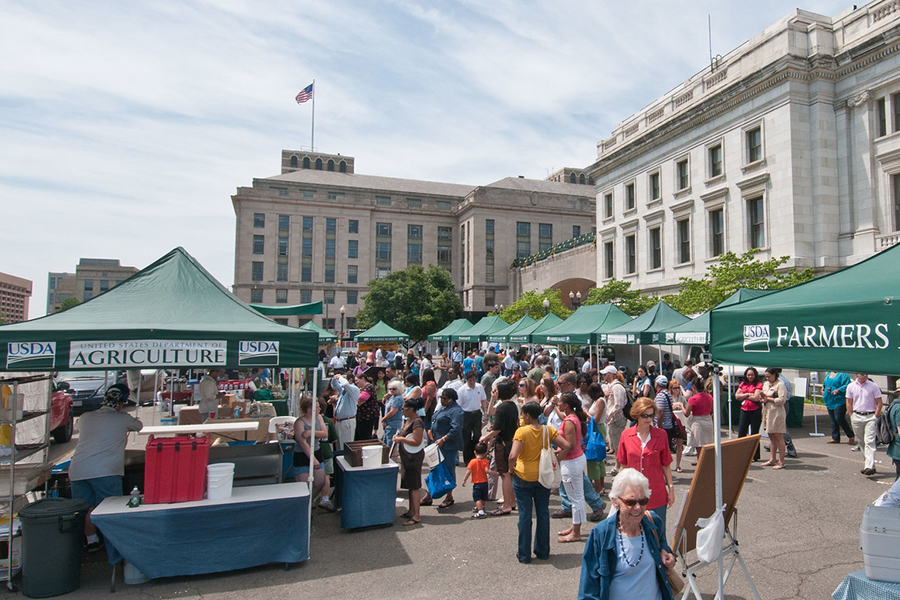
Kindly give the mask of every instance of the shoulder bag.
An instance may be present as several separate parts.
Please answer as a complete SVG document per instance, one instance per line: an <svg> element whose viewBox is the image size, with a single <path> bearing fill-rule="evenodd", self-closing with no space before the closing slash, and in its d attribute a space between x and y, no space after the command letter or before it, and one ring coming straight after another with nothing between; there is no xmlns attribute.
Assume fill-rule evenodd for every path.
<svg viewBox="0 0 900 600"><path fill-rule="evenodd" d="M664 566L673 597L677 596L685 587L685 582L674 566L669 567L664 565ZM662 552L662 548L656 528L653 533L659 547ZM649 511L645 511L645 515L654 525L653 516Z"/></svg>
<svg viewBox="0 0 900 600"><path fill-rule="evenodd" d="M540 456L538 481L544 487L550 489L558 488L561 481L561 473L557 457L550 444L549 429L545 424L542 428L542 448Z"/></svg>
<svg viewBox="0 0 900 600"><path fill-rule="evenodd" d="M605 441L602 435L598 430L593 418L589 416L587 430L587 435L585 438L585 444L584 453L587 460L598 462L604 460L607 455L607 449Z"/></svg>

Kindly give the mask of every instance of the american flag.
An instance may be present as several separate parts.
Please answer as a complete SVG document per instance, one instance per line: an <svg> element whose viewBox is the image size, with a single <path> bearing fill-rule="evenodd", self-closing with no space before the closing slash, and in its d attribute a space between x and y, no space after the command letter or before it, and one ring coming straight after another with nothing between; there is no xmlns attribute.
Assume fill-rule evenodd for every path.
<svg viewBox="0 0 900 600"><path fill-rule="evenodd" d="M313 84L311 84L299 92L295 98L296 102L300 104L304 103L310 100L313 96Z"/></svg>

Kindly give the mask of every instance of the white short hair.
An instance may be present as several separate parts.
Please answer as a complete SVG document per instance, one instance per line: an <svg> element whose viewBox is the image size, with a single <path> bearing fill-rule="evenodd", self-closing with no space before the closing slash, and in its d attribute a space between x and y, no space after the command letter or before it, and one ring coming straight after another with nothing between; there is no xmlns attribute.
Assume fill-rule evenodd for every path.
<svg viewBox="0 0 900 600"><path fill-rule="evenodd" d="M405 385L400 381L396 379L392 379L388 384L387 387L389 391L392 390L403 391Z"/></svg>
<svg viewBox="0 0 900 600"><path fill-rule="evenodd" d="M613 482L611 490L609 494L610 499L617 499L629 489L639 490L643 497L649 498L651 494L648 478L634 468L627 468L620 471L616 476Z"/></svg>

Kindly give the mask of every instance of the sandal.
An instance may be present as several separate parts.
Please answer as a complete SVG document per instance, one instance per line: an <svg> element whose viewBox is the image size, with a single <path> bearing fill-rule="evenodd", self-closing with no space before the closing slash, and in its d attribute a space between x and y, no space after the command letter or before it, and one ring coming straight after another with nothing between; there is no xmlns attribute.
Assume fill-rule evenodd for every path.
<svg viewBox="0 0 900 600"><path fill-rule="evenodd" d="M445 509L455 504L455 500L450 499L452 500L446 500L440 504L438 508Z"/></svg>
<svg viewBox="0 0 900 600"><path fill-rule="evenodd" d="M683 469L680 467L676 467L676 472L679 473L683 473Z"/></svg>
<svg viewBox="0 0 900 600"><path fill-rule="evenodd" d="M511 508L509 511L505 511L501 508L496 509L496 510L489 513L492 516L502 516L511 514L512 510Z"/></svg>
<svg viewBox="0 0 900 600"><path fill-rule="evenodd" d="M411 519L412 518L408 511L398 516L398 518L409 519Z"/></svg>
<svg viewBox="0 0 900 600"><path fill-rule="evenodd" d="M429 498L428 499L422 500L420 503L421 506L432 506L433 504L433 499Z"/></svg>
<svg viewBox="0 0 900 600"><path fill-rule="evenodd" d="M583 538L580 537L576 538L563 537L559 537L558 540L559 543L563 543L582 542Z"/></svg>
<svg viewBox="0 0 900 600"><path fill-rule="evenodd" d="M773 466L773 470L777 470L784 469L785 467L784 463L779 463Z"/></svg>
<svg viewBox="0 0 900 600"><path fill-rule="evenodd" d="M776 463L770 460L766 462L760 464L760 466L764 467L769 466L775 466L776 464Z"/></svg>
<svg viewBox="0 0 900 600"><path fill-rule="evenodd" d="M419 519L414 519L410 518L409 520L403 523L403 526L409 526L421 524L421 520Z"/></svg>

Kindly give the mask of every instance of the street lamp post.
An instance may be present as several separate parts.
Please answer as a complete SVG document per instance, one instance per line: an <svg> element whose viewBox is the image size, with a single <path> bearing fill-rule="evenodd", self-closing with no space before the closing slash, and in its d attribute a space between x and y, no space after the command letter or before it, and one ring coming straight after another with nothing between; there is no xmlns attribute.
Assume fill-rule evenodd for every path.
<svg viewBox="0 0 900 600"><path fill-rule="evenodd" d="M570 304L571 308L576 309L580 307L582 298L582 295L580 291L576 293L570 291L569 294Z"/></svg>
<svg viewBox="0 0 900 600"><path fill-rule="evenodd" d="M346 310L344 305L342 305L339 310L340 312L341 325L340 330L340 340L339 338L341 348L343 348L344 330L344 326L345 312Z"/></svg>
<svg viewBox="0 0 900 600"><path fill-rule="evenodd" d="M545 297L542 304L545 312L545 317L549 312L549 308L550 304L549 300Z"/></svg>

